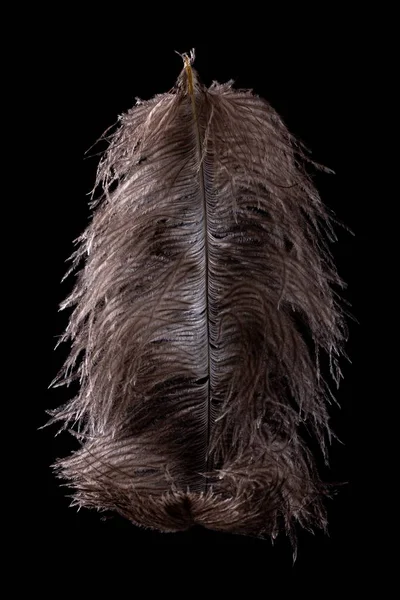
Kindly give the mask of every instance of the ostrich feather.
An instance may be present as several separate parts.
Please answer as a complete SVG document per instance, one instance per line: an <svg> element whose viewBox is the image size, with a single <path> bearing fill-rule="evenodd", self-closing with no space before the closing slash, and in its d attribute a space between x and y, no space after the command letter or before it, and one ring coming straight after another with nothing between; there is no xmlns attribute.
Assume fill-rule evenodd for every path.
<svg viewBox="0 0 400 600"><path fill-rule="evenodd" d="M71 352L56 385L79 381L79 393L69 403L51 412L51 422L60 421L80 439L80 448L54 465L57 472L73 488L75 505L116 511L136 524L171 533L197 524L216 530L274 538L281 529L291 534L296 523L308 528L326 526L323 498L327 489L317 474L314 459L304 440L305 432L313 432L326 455L326 441L330 436L327 407L331 391L320 371L319 356L329 356L332 377L337 384L341 376L338 363L346 328L335 288L342 285L327 246L335 238L331 219L306 171L307 151L294 139L270 104L248 91L234 90L231 82L203 87L193 67L194 52L183 56L184 66L173 90L137 104L123 116L98 167L96 187L102 190L100 198L93 202L93 217L74 254L71 271L80 268L73 292L61 307L74 307L63 340L70 340Z"/></svg>

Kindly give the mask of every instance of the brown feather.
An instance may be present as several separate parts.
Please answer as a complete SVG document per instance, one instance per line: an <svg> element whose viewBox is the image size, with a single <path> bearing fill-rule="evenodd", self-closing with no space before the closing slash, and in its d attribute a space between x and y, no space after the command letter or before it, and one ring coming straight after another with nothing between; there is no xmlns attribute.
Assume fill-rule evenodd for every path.
<svg viewBox="0 0 400 600"><path fill-rule="evenodd" d="M115 510L135 523L165 531L179 531L196 523L214 529L252 535L275 535L282 527L290 533L296 521L305 526L325 526L325 513L320 499L326 491L315 471L313 459L302 438L302 423L312 430L324 450L329 427L326 406L329 390L319 370L319 354L329 355L333 379L338 383L340 372L337 361L346 330L333 287L341 285L326 244L334 238L331 221L303 165L309 158L270 105L250 92L232 89L232 83L203 87L191 65L193 57L184 56L185 66L173 91L138 104L123 117L99 166L97 183L104 191L74 258L73 268L82 265L74 291L62 307L75 307L63 340L71 340L71 353L58 383L80 380L78 397L54 412L52 421L63 420L63 428L75 427L82 448L57 463L56 470L75 489L75 505ZM312 341L309 345L301 331L307 330Z"/></svg>

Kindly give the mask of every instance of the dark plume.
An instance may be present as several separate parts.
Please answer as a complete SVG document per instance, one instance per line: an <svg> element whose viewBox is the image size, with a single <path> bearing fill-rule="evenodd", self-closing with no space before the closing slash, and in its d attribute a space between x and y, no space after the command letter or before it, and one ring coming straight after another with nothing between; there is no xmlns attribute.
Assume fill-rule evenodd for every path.
<svg viewBox="0 0 400 600"><path fill-rule="evenodd" d="M114 510L139 525L166 531L179 531L196 524L221 531L275 537L280 529L292 534L295 522L305 527L325 527L323 500L326 490L316 472L313 459L303 439L303 431L313 432L325 453L330 434L326 407L331 393L320 371L320 357L328 356L333 379L337 384L341 376L338 364L346 329L334 288L342 286L326 245L335 238L330 219L304 165L321 168L310 161L306 151L291 135L280 118L267 102L247 91L232 89L232 82L204 87L192 68L193 54L183 55L184 67L173 90L138 104L123 116L98 167L96 189L102 188L101 197L93 205L93 217L74 256L72 269L80 268L74 291L61 308L74 307L64 338L71 343L71 352L57 384L79 381L79 394L66 405L52 412L51 422L60 421L80 439L81 448L55 465L58 474L72 485L75 505Z"/></svg>

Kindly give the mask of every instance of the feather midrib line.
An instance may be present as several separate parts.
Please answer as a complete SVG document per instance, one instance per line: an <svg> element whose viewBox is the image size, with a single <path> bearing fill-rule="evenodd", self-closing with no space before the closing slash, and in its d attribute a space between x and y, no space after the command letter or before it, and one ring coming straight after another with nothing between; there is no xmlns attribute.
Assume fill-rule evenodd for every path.
<svg viewBox="0 0 400 600"><path fill-rule="evenodd" d="M330 218L303 164L317 167L268 103L246 90L232 90L232 82L204 87L192 66L194 54L182 55L184 66L173 91L138 103L123 116L99 165L96 185L103 195L93 203L93 219L79 240L71 271L83 262L74 290L61 307L74 307L63 341L71 340L71 351L57 383L79 382L79 393L69 403L51 412L54 420L74 429L82 447L55 465L56 471L73 488L75 505L114 510L139 525L166 531L184 530L196 523L214 529L252 535L275 535L281 528L291 535L295 524L324 527L327 522L322 500L328 489L319 479L312 456L302 436L311 429L325 453L325 440L330 434L326 405L332 394L320 371L319 357L327 354L335 383L341 378L338 362L346 332L342 311L333 286L344 287L332 261L327 242L335 240ZM311 342L304 340L303 328L307 329Z"/></svg>
<svg viewBox="0 0 400 600"><path fill-rule="evenodd" d="M206 322L207 350L207 367L208 379L206 420L207 418L206 461L205 471L207 474L209 467L209 450L211 423L210 401L211 397L211 374L210 341L209 314L209 260L208 237L208 225L207 200L204 182L205 178L203 162L203 145L200 132L196 108L194 77L193 71L191 65L191 58L187 55L183 56L187 79L188 94L190 98L196 134L197 151L199 162L199 180L203 205L203 213L204 217L203 222L204 246L205 274L205 288ZM206 474L204 486L206 492L208 485L208 479Z"/></svg>

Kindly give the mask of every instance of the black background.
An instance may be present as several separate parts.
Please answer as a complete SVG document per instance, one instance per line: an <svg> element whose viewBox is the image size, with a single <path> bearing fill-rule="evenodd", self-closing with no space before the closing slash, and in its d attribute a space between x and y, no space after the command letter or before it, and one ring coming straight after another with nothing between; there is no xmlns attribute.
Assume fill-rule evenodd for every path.
<svg viewBox="0 0 400 600"><path fill-rule="evenodd" d="M32 218L33 250L27 260L32 279L33 300L27 318L33 358L32 373L26 374L31 400L32 419L29 464L31 517L24 521L21 543L30 557L40 549L42 564L62 574L69 564L93 564L98 571L110 573L110 565L135 564L147 555L158 564L188 560L212 570L228 557L230 573L249 565L243 574L252 578L261 566L264 574L319 577L324 573L346 579L354 568L355 556L361 556L360 529L374 528L352 509L355 468L354 448L359 422L355 423L354 412L365 399L361 379L367 334L363 331L367 310L363 303L369 249L367 224L369 195L367 140L359 135L364 126L366 97L371 107L371 89L378 84L371 72L374 59L373 44L362 32L360 16L325 14L286 13L258 21L253 14L248 24L239 16L235 25L210 23L191 9L180 13L181 25L174 27L156 10L133 16L123 11L114 14L108 6L108 12L85 15L61 10L37 27L25 47L26 75L23 81L21 118L29 120L33 130L26 142L35 165L35 203L27 208L28 219ZM290 543L282 536L272 548L270 541L218 533L197 528L182 534L163 534L139 529L116 515L103 516L93 511L69 508L68 491L60 486L50 470L50 463L76 448L75 440L66 433L54 438L56 428L37 429L48 420L44 411L68 400L71 394L65 389L46 390L66 357L68 348L53 349L69 315L58 312L58 306L72 288L73 277L60 284L75 239L82 233L89 220L88 198L94 182L98 158L83 156L101 134L140 98L146 99L172 88L183 63L174 51L189 52L193 46L196 51L195 67L204 83L234 79L236 87L251 88L270 102L293 132L312 150L314 159L334 170L336 175L318 175L315 180L323 200L356 235L337 229L339 240L331 249L340 274L349 286L343 294L359 324L349 321L350 335L346 350L353 364L343 361L344 379L336 396L342 408L331 406L332 426L342 443L332 442L330 471L325 469L317 456L324 477L331 482L346 482L328 504L329 534L299 532L298 558L293 566ZM195 23L200 24L201 33L195 33ZM35 23L42 15L35 11Z"/></svg>

